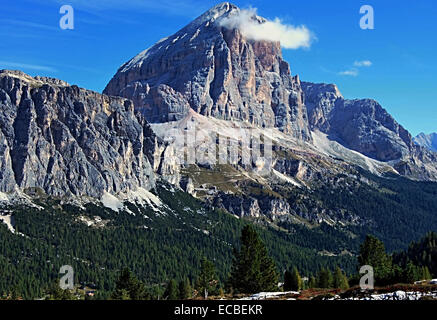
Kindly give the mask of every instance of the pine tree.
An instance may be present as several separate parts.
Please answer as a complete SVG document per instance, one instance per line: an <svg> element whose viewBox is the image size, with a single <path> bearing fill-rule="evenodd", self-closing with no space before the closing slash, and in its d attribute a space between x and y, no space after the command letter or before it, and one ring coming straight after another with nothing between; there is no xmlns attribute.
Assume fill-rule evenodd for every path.
<svg viewBox="0 0 437 320"><path fill-rule="evenodd" d="M384 243L378 239L374 236L368 235L363 243L360 248L360 254L358 260L360 266L369 265L373 267L374 271L375 281L379 281L383 284L387 284L393 276L393 269L391 257L386 253Z"/></svg>
<svg viewBox="0 0 437 320"><path fill-rule="evenodd" d="M427 266L423 266L421 272L422 270L422 280L431 280L432 278L431 274L428 267Z"/></svg>
<svg viewBox="0 0 437 320"><path fill-rule="evenodd" d="M248 225L243 228L241 238L241 247L239 251L234 250L234 257L230 279L229 280L230 284L235 291L242 293L253 293L263 291L272 291L277 290L278 275L277 273L275 264L272 259L268 254L266 247L259 237L255 230L251 225Z"/></svg>
<svg viewBox="0 0 437 320"><path fill-rule="evenodd" d="M291 291L292 275L290 271L288 270L286 270L284 274L284 282L283 287L284 291Z"/></svg>
<svg viewBox="0 0 437 320"><path fill-rule="evenodd" d="M319 272L317 279L317 287L320 288L331 288L333 284L333 277L331 271L326 269L322 268Z"/></svg>
<svg viewBox="0 0 437 320"><path fill-rule="evenodd" d="M308 283L308 288L316 288L317 286L316 278L313 276L311 276Z"/></svg>
<svg viewBox="0 0 437 320"><path fill-rule="evenodd" d="M171 280L170 280L167 286L166 290L164 294L165 299L170 300L177 300L179 297L179 293L177 284L175 280L173 279Z"/></svg>
<svg viewBox="0 0 437 320"><path fill-rule="evenodd" d="M116 288L111 297L112 299L117 300L125 300L128 298L134 300L142 300L146 298L146 292L144 284L140 281L133 275L129 269L125 268L121 273L116 283Z"/></svg>
<svg viewBox="0 0 437 320"><path fill-rule="evenodd" d="M287 291L298 291L302 289L302 280L300 275L296 267L294 267L292 272L287 271L284 275L284 290Z"/></svg>
<svg viewBox="0 0 437 320"><path fill-rule="evenodd" d="M333 287L339 289L345 290L349 288L349 285L347 277L339 267L337 266L333 276Z"/></svg>
<svg viewBox="0 0 437 320"><path fill-rule="evenodd" d="M422 274L422 270L416 266L410 261L409 261L406 266L404 270L404 282L409 283L413 283L416 281L421 280Z"/></svg>
<svg viewBox="0 0 437 320"><path fill-rule="evenodd" d="M215 267L213 263L204 257L201 262L201 272L199 277L197 280L197 289L204 297L206 300L210 293L214 293L218 282L216 278Z"/></svg>
<svg viewBox="0 0 437 320"><path fill-rule="evenodd" d="M180 281L179 286L179 299L182 300L190 299L192 296L192 290L191 285L189 279L185 278L187 279Z"/></svg>

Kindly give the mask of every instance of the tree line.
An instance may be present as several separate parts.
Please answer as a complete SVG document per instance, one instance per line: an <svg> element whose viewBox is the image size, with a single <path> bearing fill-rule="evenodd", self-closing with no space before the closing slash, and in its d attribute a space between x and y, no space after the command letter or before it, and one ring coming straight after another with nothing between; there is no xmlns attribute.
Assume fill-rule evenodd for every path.
<svg viewBox="0 0 437 320"><path fill-rule="evenodd" d="M165 290L161 296L155 297L148 294L141 282L133 276L129 270L124 270L117 282L117 288L111 297L113 299L141 299L145 298L156 299L181 300L199 297L206 299L212 295L224 296L225 292L229 294L251 294L264 291L278 291L280 275L273 260L269 255L263 242L252 225L248 225L242 230L240 250L235 249L231 271L226 282L222 285L216 276L214 264L207 259L203 258L199 277L193 282L187 278L178 282L173 279L168 282ZM359 265L370 265L374 268L375 285L384 286L399 283L412 283L419 280L430 280L433 274L427 264L436 255L437 233L430 233L417 243L412 243L407 251L391 255L386 252L383 242L373 236L368 235L360 247L360 252L357 258ZM283 273L282 291L297 291L314 288L347 290L351 285L357 285L361 275L357 273L348 275L338 266L332 271L326 268L321 268L316 274L302 277L297 268L293 267ZM418 254L417 248L423 248L422 254ZM430 267L434 268L432 262ZM431 259L427 258L431 255Z"/></svg>

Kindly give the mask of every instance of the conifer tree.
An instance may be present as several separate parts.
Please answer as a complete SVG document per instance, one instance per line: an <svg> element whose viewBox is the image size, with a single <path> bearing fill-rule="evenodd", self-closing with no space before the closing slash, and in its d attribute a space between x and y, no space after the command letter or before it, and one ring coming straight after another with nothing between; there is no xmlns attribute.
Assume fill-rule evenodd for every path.
<svg viewBox="0 0 437 320"><path fill-rule="evenodd" d="M302 280L300 275L296 267L294 267L292 271L292 272L287 271L284 275L284 290L287 291L298 291L302 289Z"/></svg>
<svg viewBox="0 0 437 320"><path fill-rule="evenodd" d="M230 284L235 291L242 293L253 293L263 291L272 291L277 290L278 275L276 269L275 263L269 255L265 246L252 225L248 225L243 228L241 238L241 247L239 251L234 250L234 258L230 280Z"/></svg>
<svg viewBox="0 0 437 320"><path fill-rule="evenodd" d="M404 282L409 283L413 283L418 280L422 280L420 279L422 276L422 270L416 266L410 261L409 261L406 266L404 272Z"/></svg>
<svg viewBox="0 0 437 320"><path fill-rule="evenodd" d="M188 278L187 278L184 280L180 281L179 286L179 299L181 300L190 299L192 296L192 290L190 282Z"/></svg>
<svg viewBox="0 0 437 320"><path fill-rule="evenodd" d="M337 266L333 276L333 287L335 288L344 290L349 288L349 285L347 277L339 267Z"/></svg>
<svg viewBox="0 0 437 320"><path fill-rule="evenodd" d="M369 265L373 267L374 271L375 281L380 281L381 284L387 284L393 276L393 269L391 257L386 253L384 243L372 235L368 235L360 248L360 254L358 260L360 266Z"/></svg>
<svg viewBox="0 0 437 320"><path fill-rule="evenodd" d="M431 280L432 278L431 274L428 267L427 266L423 266L421 272L422 270L422 280Z"/></svg>
<svg viewBox="0 0 437 320"><path fill-rule="evenodd" d="M216 278L215 267L213 263L204 257L201 262L201 272L199 277L197 280L197 289L203 296L206 300L210 293L214 293L217 286L218 282Z"/></svg>
<svg viewBox="0 0 437 320"><path fill-rule="evenodd" d="M124 300L128 299L137 300L142 300L146 298L146 292L144 284L137 279L131 272L129 269L125 268L121 273L120 276L116 282L116 288L111 297L112 299L117 300Z"/></svg>
<svg viewBox="0 0 437 320"><path fill-rule="evenodd" d="M288 270L286 270L284 274L284 282L283 287L284 291L291 291L292 289L291 290L292 275L290 271Z"/></svg>
<svg viewBox="0 0 437 320"><path fill-rule="evenodd" d="M316 278L313 276L311 276L308 283L308 288L316 288L317 286Z"/></svg>
<svg viewBox="0 0 437 320"><path fill-rule="evenodd" d="M175 280L173 279L171 280L170 280L167 286L164 296L167 300L177 300L179 297L179 293L177 284Z"/></svg>
<svg viewBox="0 0 437 320"><path fill-rule="evenodd" d="M319 272L317 279L317 287L320 288L331 288L333 284L333 277L331 271L324 268L322 268Z"/></svg>

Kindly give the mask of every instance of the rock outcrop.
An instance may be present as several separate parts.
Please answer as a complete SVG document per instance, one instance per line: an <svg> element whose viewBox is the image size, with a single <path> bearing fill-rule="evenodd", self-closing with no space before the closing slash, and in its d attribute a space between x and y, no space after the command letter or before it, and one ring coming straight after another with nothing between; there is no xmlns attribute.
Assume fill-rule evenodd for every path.
<svg viewBox="0 0 437 320"><path fill-rule="evenodd" d="M135 190L139 187L147 189L153 187L155 179L153 169L156 138L143 116L135 111L132 101L123 98L111 97L77 87L56 79L32 77L18 71L0 70L0 192L7 192L37 188L52 196L87 196L99 198L104 192L113 194Z"/></svg>

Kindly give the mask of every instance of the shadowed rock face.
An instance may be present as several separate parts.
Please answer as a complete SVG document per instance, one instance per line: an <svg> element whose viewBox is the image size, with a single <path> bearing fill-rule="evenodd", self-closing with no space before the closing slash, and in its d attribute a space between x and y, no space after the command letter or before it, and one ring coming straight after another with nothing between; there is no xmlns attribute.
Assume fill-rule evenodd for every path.
<svg viewBox="0 0 437 320"><path fill-rule="evenodd" d="M437 154L415 144L410 133L404 128L377 102L371 99L362 99L350 100L344 99L336 86L331 84L319 84L302 82L302 86L305 96L305 103L307 107L310 126L312 130L319 130L329 135L329 139L336 140L348 148L359 152L371 158L382 161L391 161L398 172L403 175L414 178L435 180L437 176Z"/></svg>
<svg viewBox="0 0 437 320"><path fill-rule="evenodd" d="M100 197L103 192L116 193L134 190L138 187L149 189L154 185L154 177L152 165L155 143L155 137L142 115L134 113L133 103L127 99L110 97L73 86L59 80L37 77L33 78L21 72L1 70L0 78L0 192L11 192L17 187L22 190L33 187L42 189L48 194L58 196L69 195Z"/></svg>
<svg viewBox="0 0 437 320"><path fill-rule="evenodd" d="M309 118L311 129L317 129L325 133L329 134L332 139L338 140L347 147L375 159L383 161L397 160L409 155L415 148L410 134L400 125L395 120L380 104L371 99L351 100L344 99L336 86L331 84L317 84L304 82L302 86L305 93L305 102L308 107Z"/></svg>
<svg viewBox="0 0 437 320"><path fill-rule="evenodd" d="M303 94L298 76L292 78L288 63L283 60L279 42L259 41L250 41L244 38L237 29L229 30L220 25L221 19L238 13L239 9L232 4L224 3L213 8L173 35L161 41L132 59L120 68L104 90L105 94L127 97L133 100L136 108L144 114L148 121L156 123L179 120L186 116L190 108L203 115L221 119L246 121L260 127L275 127L299 139L310 141L311 137L308 124L306 107L303 102ZM256 16L252 18L262 24L265 20Z"/></svg>

